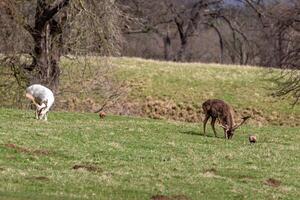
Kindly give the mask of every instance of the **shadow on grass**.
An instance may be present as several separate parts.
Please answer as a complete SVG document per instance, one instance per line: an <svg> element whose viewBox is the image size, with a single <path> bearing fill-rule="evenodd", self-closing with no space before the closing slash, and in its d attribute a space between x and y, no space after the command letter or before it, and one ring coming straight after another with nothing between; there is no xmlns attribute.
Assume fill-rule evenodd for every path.
<svg viewBox="0 0 300 200"><path fill-rule="evenodd" d="M18 116L20 117L18 118L31 119L36 119L35 115L33 114L23 114Z"/></svg>
<svg viewBox="0 0 300 200"><path fill-rule="evenodd" d="M180 131L180 133L190 135L195 135L203 137L207 137L212 138L222 139L223 138L218 136L216 137L213 135L209 134L205 133L207 134L205 135L202 133L195 131Z"/></svg>

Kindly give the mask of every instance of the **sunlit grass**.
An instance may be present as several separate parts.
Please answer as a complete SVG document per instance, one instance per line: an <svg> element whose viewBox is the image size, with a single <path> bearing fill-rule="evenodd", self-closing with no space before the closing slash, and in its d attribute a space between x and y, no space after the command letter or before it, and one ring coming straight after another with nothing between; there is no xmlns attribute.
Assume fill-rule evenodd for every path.
<svg viewBox="0 0 300 200"><path fill-rule="evenodd" d="M135 84L130 95L131 99L144 101L149 96L158 99L165 99L173 101L177 103L187 103L201 107L202 103L209 98L217 98L222 99L231 104L234 108L240 112L243 110L252 109L259 111L267 121L277 121L273 119L278 117L277 124L291 124L290 122L300 125L300 105L292 107L291 103L294 102L290 98L282 99L278 99L271 96L274 86L270 79L272 72L264 68L245 66L224 65L214 64L188 63L184 63L164 62L149 60L126 58L114 58L113 61L119 68L121 79L128 80L132 80Z"/></svg>
<svg viewBox="0 0 300 200"><path fill-rule="evenodd" d="M183 195L189 199L299 199L300 159L300 137L298 128L267 126L263 127L245 126L238 130L232 141L225 141L219 128L219 138L213 137L213 132L209 129L206 137L202 135L202 124L175 122L137 118L113 116L100 120L96 114L84 114L61 112L50 112L48 122L35 121L33 111L0 109L0 199L131 199L148 199L157 194L169 196ZM247 138L249 134L255 134L258 138L258 143L250 145Z"/></svg>
<svg viewBox="0 0 300 200"><path fill-rule="evenodd" d="M251 124L262 125L272 124L279 125L300 126L300 104L292 107L291 103L294 101L290 98L282 99L275 98L271 96L273 90L270 90L275 86L269 79L271 73L269 69L256 67L228 65L195 63L182 63L168 62L122 57L108 59L99 57L83 57L78 60L62 59L61 65L62 71L60 83L60 91L56 96L56 105L55 109L59 110L86 111L93 111L101 106L105 93L95 86L105 67L112 69L111 74L120 84L123 83L128 87L127 94L118 99L119 109L126 104L137 106L131 110L129 114L134 114L147 117L160 118L169 118L179 120L184 120L189 117L185 113L183 118L179 118L180 112L186 112L185 106L192 106L194 109L192 114L196 116L198 121L202 120L198 113L201 111L201 104L206 100L210 98L217 98L225 100L233 106L237 113L241 114L246 111L253 117L249 122ZM1 86L0 103L1 106L10 107L16 107L16 102L20 100L24 103L20 107L26 107L26 101L21 90L6 77L4 72L0 79L0 84L4 85L8 85L10 89L5 91ZM146 113L140 108L148 102L153 102L157 100L167 103L165 104L183 105L184 108L178 109L175 117L171 116L160 116L160 113ZM119 113L117 109L112 106L111 113ZM159 108L158 112L167 106L163 105Z"/></svg>

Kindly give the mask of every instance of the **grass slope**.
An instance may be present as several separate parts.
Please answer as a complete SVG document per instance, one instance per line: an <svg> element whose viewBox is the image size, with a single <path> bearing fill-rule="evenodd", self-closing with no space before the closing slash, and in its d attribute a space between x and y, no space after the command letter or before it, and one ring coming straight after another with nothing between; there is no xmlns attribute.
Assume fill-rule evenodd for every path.
<svg viewBox="0 0 300 200"><path fill-rule="evenodd" d="M33 119L33 112L21 110L0 109L0 199L130 199L149 199L154 195L160 194L170 197L180 195L182 199L300 199L300 167L300 137L298 128L278 127L273 126L259 127L245 126L238 130L232 141L224 141L219 129L219 138L212 137L212 132L210 128L207 136L202 136L200 124L172 122L157 120L111 116L101 120L94 114L88 114L53 112L49 114L49 122L39 122ZM258 143L250 145L247 140L248 133L255 133L258 137Z"/></svg>
<svg viewBox="0 0 300 200"><path fill-rule="evenodd" d="M290 103L293 101L289 98L281 100L271 97L273 83L265 79L270 75L270 71L264 68L241 66L194 63L183 63L165 62L133 58L120 57L107 59L96 57L89 57L76 60L62 59L61 65L62 71L60 83L60 91L56 96L55 109L59 110L76 111L88 111L95 110L101 106L106 92L102 90L100 85L105 85L99 80L104 74L109 76L111 75L120 83L125 82L128 87L128 93L126 98L119 99L118 103L110 107L107 112L117 114L126 114L154 118L161 118L193 122L197 122L201 121L201 104L209 98L218 98L223 99L232 105L239 114L252 116L248 123L258 125L263 125L270 124L277 125L300 126L300 103L293 108ZM11 72L6 71L0 67L0 89L0 106L13 108L17 107L17 102L22 102L22 105L18 105L19 108L24 108L28 105L28 101L24 97L24 89L19 91L11 76ZM113 72L106 74L107 68L101 66L115 66Z"/></svg>
<svg viewBox="0 0 300 200"><path fill-rule="evenodd" d="M115 76L120 82L124 82L128 85L129 91L126 99L119 99L119 105L111 107L113 113L118 113L123 109L125 114L132 114L146 117L171 119L185 121L197 122L201 121L201 116L199 115L201 104L209 98L217 98L225 100L233 106L239 114L248 115L252 115L252 119L248 123L257 124L266 124L300 126L300 106L299 104L292 108L291 104L292 100L289 98L281 100L271 97L273 83L265 79L271 75L269 69L254 67L212 64L190 63L182 63L166 62L133 58L119 57L110 59L113 66L116 66ZM96 78L95 73L98 69L96 63L101 64L101 59L97 58L90 58L88 66L82 66L75 62L68 60L62 62L63 73L61 79L61 92L58 97L58 101L68 101L71 105L75 95L78 104L67 108L68 110L79 109L83 105L89 105L93 102L97 103L102 97L97 89L87 92L91 81L92 77ZM85 78L80 78L83 73ZM73 89L73 93L68 92Z"/></svg>
<svg viewBox="0 0 300 200"><path fill-rule="evenodd" d="M198 107L206 100L210 98L217 98L222 99L230 103L238 112L249 111L253 117L253 121L278 124L300 125L300 106L299 104L292 108L291 104L292 100L288 98L281 100L274 98L270 95L274 86L272 82L268 80L271 76L271 71L265 68L242 66L212 64L190 63L179 63L127 58L116 58L112 60L119 68L121 80L131 80L133 84L130 96L133 101L140 100L144 102L149 96L158 99L169 100L178 104L189 104Z"/></svg>

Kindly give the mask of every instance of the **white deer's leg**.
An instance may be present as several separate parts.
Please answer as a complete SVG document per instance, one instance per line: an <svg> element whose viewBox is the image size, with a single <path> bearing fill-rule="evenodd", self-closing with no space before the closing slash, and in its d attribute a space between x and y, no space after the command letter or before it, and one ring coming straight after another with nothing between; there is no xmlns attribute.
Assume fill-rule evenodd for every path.
<svg viewBox="0 0 300 200"><path fill-rule="evenodd" d="M44 120L47 121L47 115L48 111L44 116Z"/></svg>

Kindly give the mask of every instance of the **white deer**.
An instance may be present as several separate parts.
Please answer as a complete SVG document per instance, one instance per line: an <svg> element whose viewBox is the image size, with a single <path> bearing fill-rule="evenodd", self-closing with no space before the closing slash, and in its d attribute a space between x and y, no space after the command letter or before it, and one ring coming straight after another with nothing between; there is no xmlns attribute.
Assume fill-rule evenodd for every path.
<svg viewBox="0 0 300 200"><path fill-rule="evenodd" d="M36 107L36 113L35 111L36 119L43 119L43 117L46 122L47 120L47 114L49 111L54 102L54 96L52 91L48 88L39 84L34 84L26 88L26 97L31 100Z"/></svg>

